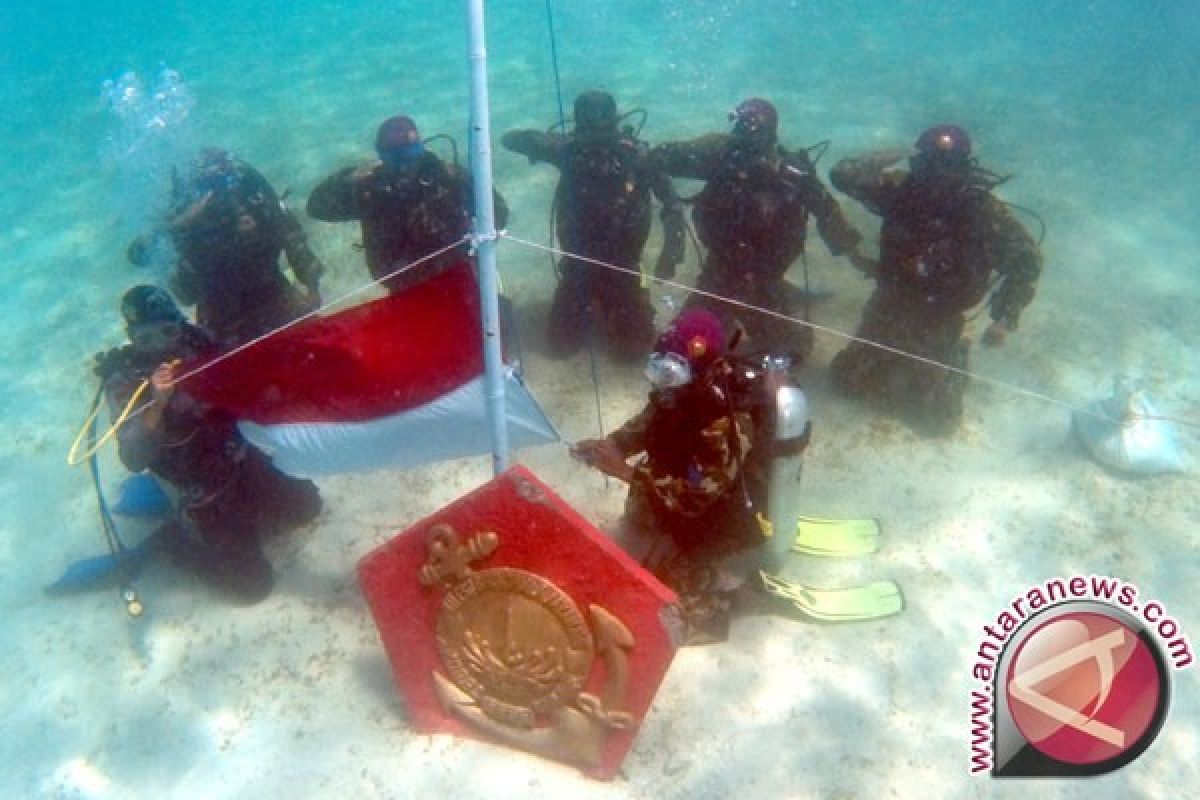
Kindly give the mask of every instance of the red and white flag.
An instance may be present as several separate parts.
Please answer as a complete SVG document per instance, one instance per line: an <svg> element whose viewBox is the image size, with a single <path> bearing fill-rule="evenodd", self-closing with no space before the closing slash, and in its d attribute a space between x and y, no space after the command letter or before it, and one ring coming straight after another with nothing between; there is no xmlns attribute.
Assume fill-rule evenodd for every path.
<svg viewBox="0 0 1200 800"><path fill-rule="evenodd" d="M435 461L486 454L491 448L484 394L482 338L478 289L470 267L464 263L410 289L325 317L311 319L279 333L187 379L188 392L235 415L244 436L271 457L276 466L289 474L306 477L384 468L401 468ZM512 368L506 366L506 410L510 445L515 448L558 441L557 433Z"/></svg>

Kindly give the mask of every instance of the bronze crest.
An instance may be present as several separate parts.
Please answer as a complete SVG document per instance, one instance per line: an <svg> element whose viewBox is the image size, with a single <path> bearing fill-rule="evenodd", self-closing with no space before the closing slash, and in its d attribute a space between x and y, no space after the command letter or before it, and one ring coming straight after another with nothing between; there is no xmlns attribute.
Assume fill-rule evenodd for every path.
<svg viewBox="0 0 1200 800"><path fill-rule="evenodd" d="M436 643L446 675L436 671L433 676L438 697L446 710L507 744L586 767L599 765L604 743L610 731L630 726L634 718L623 709L628 680L628 652L634 645L633 635L614 615L598 605L589 605L587 620L566 592L540 575L510 566L475 571L469 564L487 557L500 546L496 533L477 533L463 543L452 527L442 524L431 528L426 563L419 572L424 586L442 585L444 592L436 626ZM582 690L597 656L605 662L604 685L599 696Z"/></svg>

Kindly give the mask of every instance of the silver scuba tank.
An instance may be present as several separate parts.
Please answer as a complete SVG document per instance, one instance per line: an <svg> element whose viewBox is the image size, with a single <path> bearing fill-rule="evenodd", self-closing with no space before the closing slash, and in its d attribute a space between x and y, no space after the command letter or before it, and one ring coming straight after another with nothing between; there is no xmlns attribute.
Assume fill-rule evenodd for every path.
<svg viewBox="0 0 1200 800"><path fill-rule="evenodd" d="M803 452L811 435L811 420L807 398L802 390L786 383L787 373L785 365L782 369L771 370L770 378L775 400L774 453L770 465L768 491L768 516L773 532L767 544L770 555L776 558L782 558L789 550L800 513L801 499L800 488Z"/></svg>
<svg viewBox="0 0 1200 800"><path fill-rule="evenodd" d="M796 386L779 386L775 391L776 418L775 439L777 446L787 449L806 440L811 425L806 394Z"/></svg>

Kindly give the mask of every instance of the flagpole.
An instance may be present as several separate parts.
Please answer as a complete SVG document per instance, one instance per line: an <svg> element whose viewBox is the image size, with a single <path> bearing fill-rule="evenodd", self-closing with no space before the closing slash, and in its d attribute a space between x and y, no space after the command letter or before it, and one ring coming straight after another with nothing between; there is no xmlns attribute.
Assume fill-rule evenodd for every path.
<svg viewBox="0 0 1200 800"><path fill-rule="evenodd" d="M482 313L485 378L485 399L491 433L494 474L507 470L509 457L506 418L505 385L500 335L498 289L495 251L496 245L491 154L491 143L483 0L467 0L469 49L471 121L470 163L474 187L475 229Z"/></svg>

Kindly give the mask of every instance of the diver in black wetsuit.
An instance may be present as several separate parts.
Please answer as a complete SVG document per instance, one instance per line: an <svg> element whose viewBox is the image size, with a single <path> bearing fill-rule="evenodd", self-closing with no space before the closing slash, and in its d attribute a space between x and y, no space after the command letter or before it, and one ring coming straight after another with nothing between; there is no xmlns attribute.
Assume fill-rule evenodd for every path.
<svg viewBox="0 0 1200 800"><path fill-rule="evenodd" d="M706 181L703 189L695 199L692 215L698 237L707 249L696 288L795 318L801 311L792 300L798 292L783 279L791 265L803 253L810 214L816 219L818 231L831 253L857 259L861 235L846 219L837 202L821 182L806 150L788 150L778 143L778 116L774 105L762 98L749 98L730 115L734 126L729 134L710 134L691 141L666 143L653 150L655 165L673 176ZM811 351L813 336L810 328L693 293L685 307L703 307L718 315L729 331L740 325L750 341L744 342L752 351L788 353L797 364L806 361Z"/></svg>
<svg viewBox="0 0 1200 800"><path fill-rule="evenodd" d="M254 603L266 596L273 585L273 571L260 546L263 535L290 531L314 521L322 506L317 487L311 481L294 479L279 472L261 452L244 440L230 415L207 405L171 385L175 359L190 360L216 351L215 342L202 330L188 323L169 295L159 287L137 286L125 293L121 306L130 344L99 356L97 368L112 415L119 415L143 381L150 381L148 408L127 420L118 430L119 456L132 473L148 469L172 487L179 495L179 513L152 536L152 545L166 551L177 565L196 574L240 603Z"/></svg>
<svg viewBox="0 0 1200 800"><path fill-rule="evenodd" d="M591 325L616 357L640 360L654 339L654 309L639 282L640 260L652 225L652 195L660 201L664 241L655 272L671 275L684 253L682 209L667 175L651 167L647 146L630 132L622 131L615 101L607 92L590 91L580 94L574 104L574 131L568 134L525 130L508 131L502 138L503 147L528 157L531 163L548 162L561 171L554 200L557 239L566 251L630 270L620 272L566 256L559 261L560 276L549 317L546 337L552 353L560 357L571 356L584 345Z"/></svg>
<svg viewBox="0 0 1200 800"><path fill-rule="evenodd" d="M250 165L219 148L207 148L195 159L186 175L175 182L171 208L165 228L180 258L169 280L172 290L186 306L195 303L198 323L225 347L232 347L268 332L321 305L318 282L325 269L310 247L299 221L282 202L266 179ZM142 235L129 246L129 259L142 264L149 253L149 239ZM282 272L279 259L283 253L303 291L297 290Z"/></svg>
<svg viewBox="0 0 1200 800"><path fill-rule="evenodd" d="M864 310L857 336L965 371L970 343L963 335L968 311L986 298L992 322L983 335L984 345L998 346L1017 326L1020 313L1033 299L1043 260L1036 242L991 191L998 179L975 164L967 131L955 125L938 125L923 132L916 141L916 152L891 150L841 160L830 173L833 185L882 217L879 264L874 271L877 287ZM899 412L930 434L951 434L962 420L966 376L855 341L835 356L830 368L836 387L847 394L872 399ZM888 169L909 156L909 170Z"/></svg>
<svg viewBox="0 0 1200 800"><path fill-rule="evenodd" d="M413 119L397 115L384 121L377 131L375 147L380 160L364 167L345 167L322 181L312 192L307 202L307 213L314 218L332 222L360 220L368 270L373 278L381 279L430 254L454 243L470 231L474 204L471 174L456 164L443 162L437 155L426 149ZM466 244L385 280L387 290L396 292L418 283L467 258ZM508 210L500 194L494 193L496 228L506 225Z"/></svg>

